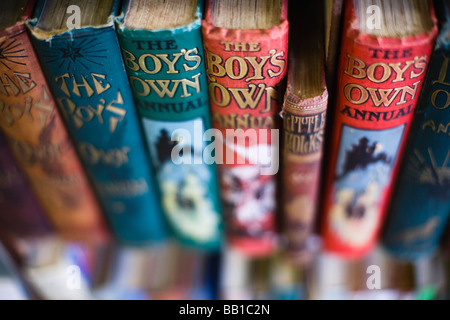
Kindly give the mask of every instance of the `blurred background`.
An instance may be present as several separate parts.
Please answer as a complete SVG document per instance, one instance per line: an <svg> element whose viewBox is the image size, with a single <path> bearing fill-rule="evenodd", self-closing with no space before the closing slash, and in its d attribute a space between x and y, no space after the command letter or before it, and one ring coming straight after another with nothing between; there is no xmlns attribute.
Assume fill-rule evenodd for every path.
<svg viewBox="0 0 450 320"><path fill-rule="evenodd" d="M395 259L377 247L363 259L349 260L325 253L320 249L320 239L312 237L310 245L314 256L308 265L297 265L280 251L262 258L250 258L238 251L225 247L218 253L206 253L184 248L174 242L148 247L130 247L108 244L92 246L84 244L65 242L53 236L27 242L5 237L3 232L0 250L0 299L5 300L72 300L76 299L91 300L227 300L231 299L254 300L378 300L434 300L448 299L450 293L449 284L450 268L448 250L440 250L429 257L420 259L413 263Z"/></svg>

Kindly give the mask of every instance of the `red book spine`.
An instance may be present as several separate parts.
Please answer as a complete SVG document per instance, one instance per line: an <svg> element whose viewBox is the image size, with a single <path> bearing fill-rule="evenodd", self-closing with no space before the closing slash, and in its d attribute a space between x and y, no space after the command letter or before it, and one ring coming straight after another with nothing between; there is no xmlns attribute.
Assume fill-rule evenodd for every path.
<svg viewBox="0 0 450 320"><path fill-rule="evenodd" d="M102 212L74 148L48 87L24 25L21 21L15 25L0 31L0 127L17 162L29 180L39 202L58 232L64 239L82 241L103 241L109 238L109 233L106 227Z"/></svg>
<svg viewBox="0 0 450 320"><path fill-rule="evenodd" d="M280 129L279 116L283 95L283 83L287 69L288 39L287 0L283 5L280 24L267 29L228 29L214 26L208 2L205 18L202 22L202 27L213 127L220 130L223 138L223 148L218 148L223 153L218 157L223 159L223 164L219 159L219 172L226 225L227 240L230 244L239 248L251 255L263 255L272 251L276 245L276 200L275 196L277 167L275 163L278 159L278 137L273 129ZM265 159L269 154L272 158L270 163ZM262 168L269 163L270 168ZM231 135L236 135L236 141Z"/></svg>
<svg viewBox="0 0 450 320"><path fill-rule="evenodd" d="M347 0L340 58L337 74L337 94L331 138L329 164L325 185L325 193L322 225L324 249L350 258L364 256L374 247L378 240L380 231L391 195L392 187L395 180L412 119L424 78L437 31L436 20L433 12L432 16L433 26L429 32L401 38L377 37L359 32L353 2Z"/></svg>

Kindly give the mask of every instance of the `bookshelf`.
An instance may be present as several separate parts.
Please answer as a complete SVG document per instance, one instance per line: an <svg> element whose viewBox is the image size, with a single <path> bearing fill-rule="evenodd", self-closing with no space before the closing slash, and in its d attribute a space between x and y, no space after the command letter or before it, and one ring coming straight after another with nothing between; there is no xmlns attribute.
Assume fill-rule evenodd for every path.
<svg viewBox="0 0 450 320"><path fill-rule="evenodd" d="M91 9L102 14L105 20L83 24L97 24L98 29L72 24L73 29L47 33L44 22L27 20L49 10L44 1L30 1L23 14L26 21L0 31L0 129L8 144L0 158L0 300L409 300L448 300L450 296L450 232L444 230L448 219L448 154L444 152L449 140L436 138L433 147L438 165L422 171L437 171L443 191L434 210L423 210L416 196L409 205L420 207L414 234L424 236L423 248L433 247L434 251L419 259L405 259L396 251L388 253L378 238L349 255L338 238L330 238L332 228L325 234L320 224L324 218L326 173L337 160L328 149L341 143L331 126L339 116L343 78L337 78L346 70L354 78L345 103L363 104L363 95L390 95L380 87L367 88L359 80L363 71L375 84L387 81L379 71L389 69L395 81L408 74L424 83L424 89L415 91L414 85L396 93L398 98L418 102L423 112L432 81L425 77L425 65L432 66L442 86L434 96L439 112L447 109L446 70L438 69L448 65L448 60L426 60L440 52L430 37L438 37L445 28L434 19L434 10L427 11L435 29L430 35L428 47L408 60L376 61L364 67L356 44L346 68L339 68L342 37L347 23L345 12L352 0L325 0L305 11L324 29L316 33L299 29L299 2L268 0L271 10L280 10L275 24L255 32L214 25L217 19L208 9L215 1L190 1L193 19L182 15L183 24L159 29L119 16L129 2L115 0ZM323 135L323 155L312 147L305 151L289 153L290 164L280 161L280 173L267 179L247 163L243 166L196 163L195 151L206 151L205 140L185 146L186 137L203 136L211 129L216 140L228 129L275 129L295 139L306 139L302 125L287 127L290 121L317 128L307 134ZM306 48L294 48L294 41L312 34L309 45L321 42L314 54L320 75L314 78L326 95L306 97L294 91L290 57ZM319 168L322 177L294 190L283 190L294 176L300 181ZM388 144L394 141L394 132L389 132L389 138L370 154L379 156L378 163L390 163ZM303 220L308 203L301 195L319 193L313 220ZM73 19L77 11L65 12L66 1L49 1L60 20ZM282 203L301 199L291 222L287 223ZM173 165L173 151L177 145L181 155L192 154L193 164ZM23 186L7 164L6 151L15 159ZM424 212L440 219L435 229L418 218ZM261 150L254 145L249 154L232 153L246 161L260 156ZM38 102L19 115L20 107L17 97ZM83 208L77 212L57 202L63 200L82 203ZM143 10L144 1L135 1L134 14L151 14L152 10ZM16 41L28 44L15 50L27 52L27 60L11 51ZM9 227L24 220L33 221L31 230ZM257 8L263 0L249 0L239 8ZM29 195L20 199L13 196L12 185ZM292 259L297 250L308 253L307 259ZM177 130L184 130L185 138L169 139ZM349 135L353 139L368 128L363 126ZM376 173L368 171L359 178L362 183ZM287 156L281 139L277 156ZM58 162L50 157L51 150L61 153ZM295 232L287 237L285 227L290 224ZM83 8L85 0L75 0L71 4ZM317 167L303 173L304 163ZM445 2L437 0L429 3L436 8ZM309 70L307 61L302 61L301 70ZM16 116L17 127L6 122ZM373 4L370 0L357 2L362 6ZM248 11L238 19L247 23ZM322 101L329 103L324 126L325 109ZM270 178L280 187L272 191ZM352 90L360 90L361 96L355 99ZM388 189L398 185L393 181L386 184ZM448 118L448 113L443 113L432 117ZM25 209L25 204L33 203L33 210ZM13 212L15 220L4 218ZM42 214L47 222L38 222ZM10 66L21 65L15 72ZM376 56L382 49L372 49ZM288 167L294 174L283 172ZM273 146L266 142L268 152Z"/></svg>

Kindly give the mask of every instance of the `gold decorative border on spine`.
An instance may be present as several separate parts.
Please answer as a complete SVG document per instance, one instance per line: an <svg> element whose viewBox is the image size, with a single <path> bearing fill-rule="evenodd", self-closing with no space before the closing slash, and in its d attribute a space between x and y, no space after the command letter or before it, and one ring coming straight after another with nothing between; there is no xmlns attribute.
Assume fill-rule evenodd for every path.
<svg viewBox="0 0 450 320"><path fill-rule="evenodd" d="M303 115L314 114L321 111L327 107L328 101L328 92L325 88L322 95L312 98L302 99L288 90L288 88L284 101L283 112L287 112L302 116Z"/></svg>

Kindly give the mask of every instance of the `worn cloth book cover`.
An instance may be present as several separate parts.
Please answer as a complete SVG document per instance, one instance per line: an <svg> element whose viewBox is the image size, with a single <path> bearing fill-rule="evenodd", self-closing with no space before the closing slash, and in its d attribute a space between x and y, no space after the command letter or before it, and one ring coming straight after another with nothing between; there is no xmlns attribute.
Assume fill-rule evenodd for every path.
<svg viewBox="0 0 450 320"><path fill-rule="evenodd" d="M324 41L322 34L322 6L317 2L312 2L305 4L291 4L289 14L290 25L288 77L282 113L283 129L282 190L282 231L286 238L286 249L290 256L299 262L305 263L311 258L308 243L309 236L313 233L318 212L319 191L322 155L322 145L326 120L328 96L327 86L325 82Z"/></svg>
<svg viewBox="0 0 450 320"><path fill-rule="evenodd" d="M105 20L93 25L85 25L69 29L65 27L58 31L56 26L50 26L49 30L40 28L48 16L54 14L52 7L56 2L48 0L42 2L35 18L28 23L39 59L55 98L61 111L65 117L67 126L74 139L81 158L92 180L113 230L119 241L131 244L141 244L165 239L167 235L166 225L162 216L158 194L148 155L143 140L142 133L122 58L114 24L114 19L119 9L119 1L94 2L107 13ZM78 3L82 16L86 14L87 3L80 0L66 3L74 6Z"/></svg>
<svg viewBox="0 0 450 320"><path fill-rule="evenodd" d="M14 236L27 239L46 235L52 233L52 228L51 223L38 202L27 181L25 176L18 166L10 151L2 134L0 132L0 225Z"/></svg>
<svg viewBox="0 0 450 320"><path fill-rule="evenodd" d="M411 133L402 166L385 226L383 231L382 240L385 249L397 256L410 259L417 259L434 253L448 220L450 212L450 192L449 188L450 178L450 129L450 78L449 73L450 51L450 20L449 15L450 1L436 1L442 5L436 7L437 16L442 15L439 34L430 62L413 121Z"/></svg>
<svg viewBox="0 0 450 320"><path fill-rule="evenodd" d="M325 38L326 52L326 70L327 84L330 88L334 88L334 82L336 78L337 65L340 52L340 37L342 33L342 29L344 6L345 0L325 0L325 22L326 20L325 28L326 34Z"/></svg>
<svg viewBox="0 0 450 320"><path fill-rule="evenodd" d="M201 31L201 23L203 2L198 0L191 22L172 28L144 27L134 26L138 23L130 16L134 12L139 13L145 9L140 1L126 1L123 6L123 13L118 20L117 30L127 73L140 117L143 125L148 146L161 193L163 210L177 238L184 244L198 248L215 250L219 249L222 242L222 219L215 163L203 151L208 144L203 138L206 130L211 128L210 112ZM161 3L157 5L163 9L166 6Z"/></svg>
<svg viewBox="0 0 450 320"><path fill-rule="evenodd" d="M23 18L13 25L0 31L0 126L17 162L24 172L40 204L59 233L65 238L75 240L103 240L107 238L107 232L100 208L71 141L55 102L52 96L25 28L24 22L30 15L35 1L29 1L23 13Z"/></svg>
<svg viewBox="0 0 450 320"><path fill-rule="evenodd" d="M366 5L376 3L359 1L359 10L355 9L355 2L351 0L345 2L345 22L343 31L336 92L335 115L331 121L332 129L325 189L322 223L323 246L326 250L348 257L359 257L368 253L378 241L380 230L392 192L393 182L397 174L406 139L410 130L410 124L420 92L437 31L436 21L431 3L427 2L407 2L422 6L420 10L410 10L410 12L421 13L424 26L421 32L414 31L404 35L379 35L377 26L373 16L369 14L371 25L363 18L358 22L357 13L368 13ZM380 8L378 17L387 25L397 23L396 28L386 28L397 32L401 29L398 24L404 11L396 7L395 3L401 7L400 3L390 1L385 7L393 9L390 16ZM360 31L368 25L375 32Z"/></svg>
<svg viewBox="0 0 450 320"><path fill-rule="evenodd" d="M280 121L279 114L282 105L285 75L287 71L288 37L287 1L280 2L280 19L270 28L240 29L215 26L212 15L212 1L207 1L206 6L205 17L202 22L202 27L213 127L221 131L216 138L219 165L220 185L226 225L225 229L227 242L251 255L265 255L277 246L277 223L276 219L277 203L276 199L277 175L279 167L278 151ZM221 4L216 1L215 5Z"/></svg>

